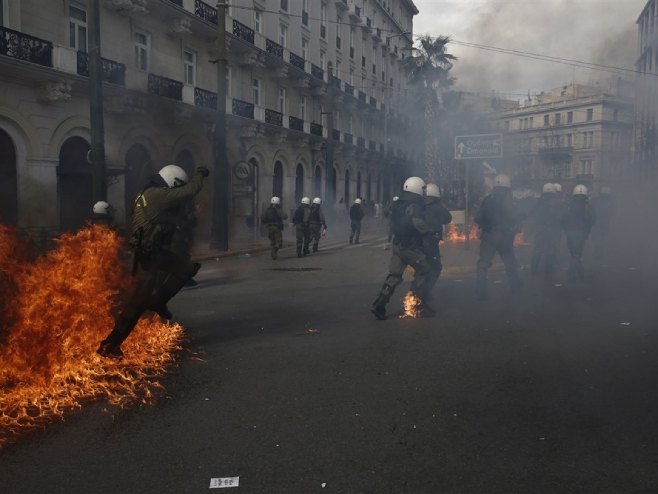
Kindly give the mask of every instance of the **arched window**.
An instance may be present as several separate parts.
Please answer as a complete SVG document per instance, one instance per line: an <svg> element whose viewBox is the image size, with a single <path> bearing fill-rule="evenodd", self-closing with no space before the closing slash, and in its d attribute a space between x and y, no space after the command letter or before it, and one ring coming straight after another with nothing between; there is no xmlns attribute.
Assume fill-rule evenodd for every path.
<svg viewBox="0 0 658 494"><path fill-rule="evenodd" d="M299 163L296 168L295 189L295 203L298 204L303 196L304 192L304 169L303 164Z"/></svg>
<svg viewBox="0 0 658 494"><path fill-rule="evenodd" d="M176 164L185 170L190 178L194 172L195 166L194 158L191 152L187 149L182 149L178 154L176 158L175 163Z"/></svg>
<svg viewBox="0 0 658 494"><path fill-rule="evenodd" d="M10 136L4 131L0 129L0 223L16 226L18 222L18 210L16 149Z"/></svg>
<svg viewBox="0 0 658 494"><path fill-rule="evenodd" d="M316 196L321 197L322 193L322 170L320 166L316 166L315 168L314 177L314 181L313 192L314 196Z"/></svg>
<svg viewBox="0 0 658 494"><path fill-rule="evenodd" d="M326 199L327 204L334 204L336 200L337 178L337 171L335 167L332 167L330 172L329 183L328 197Z"/></svg>
<svg viewBox="0 0 658 494"><path fill-rule="evenodd" d="M283 194L283 166L280 161L276 161L274 166L273 181L273 187L272 192L274 196L281 198Z"/></svg>
<svg viewBox="0 0 658 494"><path fill-rule="evenodd" d="M362 197L361 194L361 175L360 171L358 172L357 172L356 191L356 196L358 197Z"/></svg>
<svg viewBox="0 0 658 494"><path fill-rule="evenodd" d="M349 204L351 202L350 195L350 174L349 170L346 170L345 174L344 193L344 200L345 204Z"/></svg>
<svg viewBox="0 0 658 494"><path fill-rule="evenodd" d="M367 200L370 201L372 200L372 177L370 173L369 173L367 177L367 191L366 189Z"/></svg>
<svg viewBox="0 0 658 494"><path fill-rule="evenodd" d="M142 144L135 144L128 149L125 159L126 167L125 190L126 212L128 219L132 208L134 201L145 185L151 173L156 172L151 167L151 159L147 149Z"/></svg>
<svg viewBox="0 0 658 494"><path fill-rule="evenodd" d="M59 155L58 178L58 193L60 209L60 229L64 231L72 231L80 228L91 215L93 204L92 179L91 166L87 160L87 156L91 146L84 138L75 136L67 139L61 147Z"/></svg>

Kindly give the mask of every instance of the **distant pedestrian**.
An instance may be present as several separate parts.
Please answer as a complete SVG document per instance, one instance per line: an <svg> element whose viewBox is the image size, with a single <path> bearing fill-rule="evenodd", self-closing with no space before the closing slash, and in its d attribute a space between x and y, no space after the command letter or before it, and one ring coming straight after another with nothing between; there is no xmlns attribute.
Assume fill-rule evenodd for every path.
<svg viewBox="0 0 658 494"><path fill-rule="evenodd" d="M321 206L322 202L321 197L315 197L312 202L310 209L309 223L310 235L313 242L312 252L318 252L320 239L326 233L327 227L324 213Z"/></svg>
<svg viewBox="0 0 658 494"><path fill-rule="evenodd" d="M297 256L300 257L305 256L309 254L310 234L310 226L309 222L310 218L310 197L303 197L299 206L295 211L293 217L293 224L295 225L296 235L296 248Z"/></svg>
<svg viewBox="0 0 658 494"><path fill-rule="evenodd" d="M268 236L271 246L271 258L275 261L278 257L278 250L282 248L282 232L284 228L284 222L288 217L287 213L284 212L281 207L281 201L279 197L275 196L271 198L271 202L262 219L262 223L266 225L268 230Z"/></svg>
<svg viewBox="0 0 658 494"><path fill-rule="evenodd" d="M349 239L350 244L354 243L358 244L361 230L362 221L365 215L365 211L360 198L356 198L353 205L351 206L349 211L351 226L351 231Z"/></svg>
<svg viewBox="0 0 658 494"><path fill-rule="evenodd" d="M567 247L570 253L570 263L568 271L568 280L574 280L577 278L584 279L584 267L582 261L582 257L586 241L594 224L596 219L594 211L589 202L588 194L588 190L585 185L579 184L574 187L572 197L563 215L561 223L566 235L567 243Z"/></svg>
<svg viewBox="0 0 658 494"><path fill-rule="evenodd" d="M491 194L484 198L475 218L475 222L481 229L479 258L476 267L476 295L478 300L487 300L487 275L495 254L499 254L505 266L511 293L517 292L522 284L518 274L518 266L513 245L515 234L520 230L521 218L514 205L511 190L511 183L509 177L505 175L497 175L494 179L494 187Z"/></svg>

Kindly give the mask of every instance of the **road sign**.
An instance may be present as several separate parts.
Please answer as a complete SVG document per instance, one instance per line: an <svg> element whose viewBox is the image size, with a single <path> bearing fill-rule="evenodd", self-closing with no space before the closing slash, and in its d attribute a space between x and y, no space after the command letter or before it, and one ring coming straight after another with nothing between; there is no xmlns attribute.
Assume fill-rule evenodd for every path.
<svg viewBox="0 0 658 494"><path fill-rule="evenodd" d="M502 134L484 134L482 135L455 136L455 159L478 159L503 158L503 138Z"/></svg>

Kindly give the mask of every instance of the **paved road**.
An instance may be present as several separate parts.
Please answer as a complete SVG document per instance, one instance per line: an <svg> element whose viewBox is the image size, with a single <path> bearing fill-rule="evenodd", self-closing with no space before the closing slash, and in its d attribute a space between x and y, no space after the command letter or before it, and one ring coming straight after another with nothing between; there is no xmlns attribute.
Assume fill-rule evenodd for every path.
<svg viewBox="0 0 658 494"><path fill-rule="evenodd" d="M207 492L211 478L240 476L240 486L228 492L257 493L399 493L658 492L658 393L656 277L627 262L590 265L590 275L584 283L566 284L561 274L552 279L526 277L524 293L515 299L508 296L503 273L492 273L490 302L474 302L472 274L458 269L441 280L434 293L439 314L435 318L375 320L368 310L384 277L389 254L383 238L371 239L354 247L328 239L321 254L298 260L288 248L276 262L265 254L206 263L199 276L200 287L182 292L171 306L188 331L190 348L202 353L202 360L187 358L167 381L168 399L113 415L100 404L86 408L66 422L20 442L0 457L0 491L14 493L188 493ZM445 263L464 262L465 253L446 252Z"/></svg>

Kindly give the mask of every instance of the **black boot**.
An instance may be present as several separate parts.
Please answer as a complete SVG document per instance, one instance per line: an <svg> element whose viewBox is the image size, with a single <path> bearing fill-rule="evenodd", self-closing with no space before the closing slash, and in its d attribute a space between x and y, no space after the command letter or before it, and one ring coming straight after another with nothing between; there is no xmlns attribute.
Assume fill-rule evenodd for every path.
<svg viewBox="0 0 658 494"><path fill-rule="evenodd" d="M276 260L278 256L278 252L277 254L278 248L274 247L271 251L271 258L274 260Z"/></svg>
<svg viewBox="0 0 658 494"><path fill-rule="evenodd" d="M384 320L387 318L386 313L386 306L388 302L390 297L384 294L380 294L377 298L373 303L371 310L375 317L380 320Z"/></svg>

